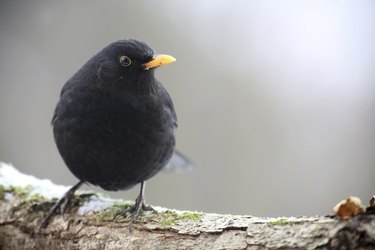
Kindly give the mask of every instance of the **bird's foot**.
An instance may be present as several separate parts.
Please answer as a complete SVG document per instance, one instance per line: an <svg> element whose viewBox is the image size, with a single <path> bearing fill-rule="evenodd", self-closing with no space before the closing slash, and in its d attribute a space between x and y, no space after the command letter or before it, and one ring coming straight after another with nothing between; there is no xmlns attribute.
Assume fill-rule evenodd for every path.
<svg viewBox="0 0 375 250"><path fill-rule="evenodd" d="M139 195L135 201L135 204L131 206L126 208L119 211L114 215L113 219L115 219L120 215L125 217L128 212L132 213L131 219L128 226L130 233L132 230L133 224L135 224L138 218L142 211L151 211L157 214L157 211L153 208L150 206L145 204L145 201L143 195Z"/></svg>
<svg viewBox="0 0 375 250"><path fill-rule="evenodd" d="M57 202L55 201L43 201L43 202L35 204L34 203L32 207L33 211L49 211L53 205L54 206Z"/></svg>
<svg viewBox="0 0 375 250"><path fill-rule="evenodd" d="M83 193L76 196L80 197L82 199L87 200L85 199L89 199L93 197L97 197L99 196L95 193L91 192L92 193Z"/></svg>
<svg viewBox="0 0 375 250"><path fill-rule="evenodd" d="M64 215L65 213L69 207L70 204L74 196L75 191L85 182L81 181L78 183L66 192L62 198L58 201L53 204L55 204L50 210L47 215L46 215L42 221L39 226L39 232L44 228L46 228L48 224L49 219L54 215L59 207L61 207L61 215L65 220Z"/></svg>

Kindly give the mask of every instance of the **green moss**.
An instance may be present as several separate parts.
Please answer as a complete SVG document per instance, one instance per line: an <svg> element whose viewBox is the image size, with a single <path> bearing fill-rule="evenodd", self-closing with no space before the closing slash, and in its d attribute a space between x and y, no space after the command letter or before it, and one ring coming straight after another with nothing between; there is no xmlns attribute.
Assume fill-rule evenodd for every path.
<svg viewBox="0 0 375 250"><path fill-rule="evenodd" d="M30 207L28 206L32 205L33 202L30 200L26 199L22 199L18 205L19 207L23 208Z"/></svg>
<svg viewBox="0 0 375 250"><path fill-rule="evenodd" d="M43 211L44 213L48 213L50 210L55 204L54 202L47 201L43 201L45 202L41 202L33 203L29 206L35 211Z"/></svg>
<svg viewBox="0 0 375 250"><path fill-rule="evenodd" d="M82 196L76 195L74 195L71 201L73 203L70 203L74 206L77 206L81 204L83 204L83 202L87 199L80 197Z"/></svg>
<svg viewBox="0 0 375 250"><path fill-rule="evenodd" d="M181 214L179 214L173 211L167 210L167 211L157 216L157 222L163 227L169 227L175 225L181 220L186 220L199 221L201 220L203 215L201 213L195 212L184 212Z"/></svg>
<svg viewBox="0 0 375 250"><path fill-rule="evenodd" d="M97 222L111 220L113 220L113 218L116 214L118 212L127 208L131 206L131 204L119 203L115 203L114 205L110 207L103 210L96 214L95 218Z"/></svg>
<svg viewBox="0 0 375 250"><path fill-rule="evenodd" d="M194 221L200 221L202 219L203 215L202 213L194 212L183 212L179 217L178 219L186 219Z"/></svg>
<svg viewBox="0 0 375 250"><path fill-rule="evenodd" d="M24 187L12 186L4 190L7 192L9 192L16 196L20 197L21 198L26 198L29 194L33 187L30 185L28 185Z"/></svg>
<svg viewBox="0 0 375 250"><path fill-rule="evenodd" d="M5 193L6 191L3 185L0 185L0 199L3 199L5 197Z"/></svg>
<svg viewBox="0 0 375 250"><path fill-rule="evenodd" d="M30 196L30 192L32 191L33 187L34 186L28 185L24 187L12 186L8 188L4 188L4 187L0 185L0 198L4 198L5 193L10 193L14 196L16 196L21 199L19 204L22 208L23 207L31 204L44 202L48 199L38 194L34 194Z"/></svg>
<svg viewBox="0 0 375 250"><path fill-rule="evenodd" d="M288 220L289 219L283 218L280 219L275 221L268 222L267 224L273 226L282 226L289 225L293 224L293 222Z"/></svg>
<svg viewBox="0 0 375 250"><path fill-rule="evenodd" d="M48 200L43 196L42 196L39 194L34 194L29 197L30 199L31 200L37 202L44 202Z"/></svg>
<svg viewBox="0 0 375 250"><path fill-rule="evenodd" d="M79 206L83 204L85 202L90 201L90 200L93 196L97 196L97 194L90 192L85 192L87 193L80 192L79 194L75 194L72 200L73 207L74 206Z"/></svg>
<svg viewBox="0 0 375 250"><path fill-rule="evenodd" d="M139 221L153 221L157 223L162 227L170 227L177 224L181 220L201 221L202 217L202 213L194 212L184 212L180 214L174 211L168 210L164 212L156 214L151 212L152 213L142 213L138 220ZM129 207L133 204L120 203L116 203L116 204L96 214L94 218L95 222L99 223L103 221L112 221L116 213Z"/></svg>
<svg viewBox="0 0 375 250"><path fill-rule="evenodd" d="M178 218L179 215L176 212L170 211L169 210L163 213L158 215L157 220L160 226L165 227L169 227L177 224Z"/></svg>

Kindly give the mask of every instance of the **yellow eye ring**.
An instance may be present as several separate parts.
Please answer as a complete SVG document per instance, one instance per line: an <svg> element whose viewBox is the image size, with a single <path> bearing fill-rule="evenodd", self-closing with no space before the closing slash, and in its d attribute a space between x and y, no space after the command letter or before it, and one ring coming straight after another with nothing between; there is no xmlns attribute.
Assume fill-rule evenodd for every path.
<svg viewBox="0 0 375 250"><path fill-rule="evenodd" d="M132 63L130 58L124 55L120 57L119 60L120 64L125 67L128 67Z"/></svg>

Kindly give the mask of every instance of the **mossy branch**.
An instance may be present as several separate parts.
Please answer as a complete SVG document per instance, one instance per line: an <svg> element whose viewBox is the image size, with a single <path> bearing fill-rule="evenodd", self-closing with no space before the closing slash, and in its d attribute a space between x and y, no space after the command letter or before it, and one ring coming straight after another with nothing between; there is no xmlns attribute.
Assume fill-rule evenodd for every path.
<svg viewBox="0 0 375 250"><path fill-rule="evenodd" d="M360 249L375 249L375 215L359 215L348 221L325 217L262 218L250 216L208 214L199 212L179 211L156 207L158 214L150 212L144 212L135 225L133 230L130 234L127 225L130 218L111 219L116 211L131 203L122 201L110 199L99 194L83 193L76 196L71 209L64 219L59 216L54 216L46 229L38 233L38 225L52 204L52 195L44 190L47 182L23 174L14 169L10 171L10 165L0 164L0 249ZM11 180L15 178L23 178L22 185ZM49 183L49 189L53 190L54 184ZM57 186L59 190L65 190L61 186ZM16 177L15 173L22 175ZM24 181L28 179L33 181Z"/></svg>

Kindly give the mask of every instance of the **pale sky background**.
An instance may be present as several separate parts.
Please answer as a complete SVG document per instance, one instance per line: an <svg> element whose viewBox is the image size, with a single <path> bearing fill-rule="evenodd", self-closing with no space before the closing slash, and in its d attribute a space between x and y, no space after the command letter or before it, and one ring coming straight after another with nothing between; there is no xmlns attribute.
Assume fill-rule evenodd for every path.
<svg viewBox="0 0 375 250"><path fill-rule="evenodd" d="M176 56L177 62L157 70L157 76L164 84L173 98L179 118L178 148L193 159L199 166L193 173L160 174L149 181L146 190L146 200L152 205L209 212L274 216L329 214L336 203L350 195L358 195L366 204L375 191L375 48L375 1L364 1L271 1L267 0L249 1L185 1L165 0L158 1L1 1L0 9L0 161L11 162L21 171L65 185L73 185L78 181L65 166L54 144L50 122L62 86L90 57L109 43L119 39L132 38L145 41L158 52ZM139 186L130 191L107 193L112 196L135 200ZM94 187L83 186L87 191Z"/></svg>

